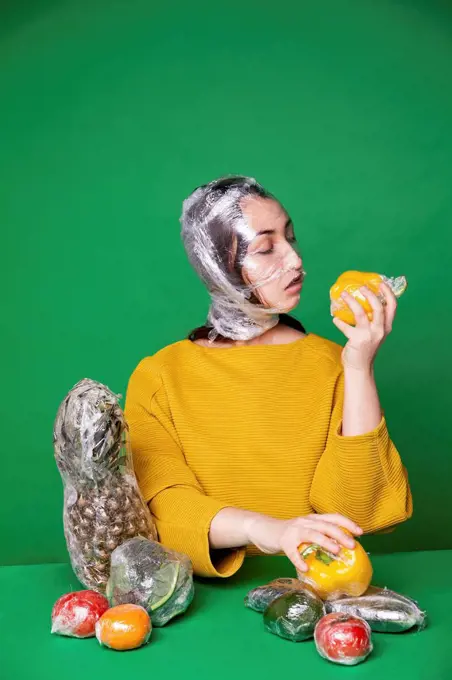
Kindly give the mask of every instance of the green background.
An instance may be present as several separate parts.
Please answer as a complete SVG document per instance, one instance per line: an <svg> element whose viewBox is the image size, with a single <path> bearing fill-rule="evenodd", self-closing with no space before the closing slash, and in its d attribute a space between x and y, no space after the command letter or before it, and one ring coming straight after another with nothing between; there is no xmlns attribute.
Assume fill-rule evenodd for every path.
<svg viewBox="0 0 452 680"><path fill-rule="evenodd" d="M154 3L148 0L11 3L2 5L0 31L0 218L2 237L2 474L0 517L0 564L62 561L66 558L61 519L63 489L53 460L52 427L58 404L75 382L88 375L123 393L130 373L141 358L178 339L204 320L208 298L187 264L180 241L178 221L182 199L199 184L225 173L252 174L280 198L294 219L308 274L298 314L309 330L340 341L328 315L328 288L338 274L349 267L407 276L410 288L401 302L396 326L378 361L378 382L392 435L409 470L415 504L415 518L392 534L373 538L366 544L376 551L452 548L450 521L451 436L450 283L452 198L452 11L447 1L332 0L288 1L243 0Z"/></svg>

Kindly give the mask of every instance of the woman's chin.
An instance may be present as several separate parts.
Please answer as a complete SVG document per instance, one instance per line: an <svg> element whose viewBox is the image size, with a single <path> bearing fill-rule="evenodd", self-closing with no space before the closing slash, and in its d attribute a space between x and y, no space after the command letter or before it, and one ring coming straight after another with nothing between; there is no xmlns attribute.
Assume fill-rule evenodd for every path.
<svg viewBox="0 0 452 680"><path fill-rule="evenodd" d="M278 313L283 314L288 314L296 308L300 302L301 290L290 291L286 290L281 292L280 296L273 302L270 296L266 299L260 298L260 302L263 307L269 310L277 310Z"/></svg>
<svg viewBox="0 0 452 680"><path fill-rule="evenodd" d="M280 302L278 306L279 312L283 314L288 314L294 310L298 306L300 299L300 293L295 294L297 295L292 295L285 300Z"/></svg>

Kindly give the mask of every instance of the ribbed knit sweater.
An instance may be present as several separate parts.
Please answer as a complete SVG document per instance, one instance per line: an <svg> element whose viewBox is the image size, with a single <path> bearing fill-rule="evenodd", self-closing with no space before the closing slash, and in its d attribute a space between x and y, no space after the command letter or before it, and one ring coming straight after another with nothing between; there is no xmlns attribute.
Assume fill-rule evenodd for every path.
<svg viewBox="0 0 452 680"><path fill-rule="evenodd" d="M125 414L129 425L135 469L141 490L155 519L161 543L189 556L198 575L228 577L238 570L249 547L228 551L212 551L209 547L209 529L213 517L224 507L236 507L284 519L312 513L338 512L351 518L368 533L394 526L412 514L412 499L405 469L389 436L384 417L376 430L363 435L347 437L341 435L344 382L340 346L311 334L290 344L237 346L226 348L203 347L188 340L178 342L141 361L131 377L127 393Z"/></svg>

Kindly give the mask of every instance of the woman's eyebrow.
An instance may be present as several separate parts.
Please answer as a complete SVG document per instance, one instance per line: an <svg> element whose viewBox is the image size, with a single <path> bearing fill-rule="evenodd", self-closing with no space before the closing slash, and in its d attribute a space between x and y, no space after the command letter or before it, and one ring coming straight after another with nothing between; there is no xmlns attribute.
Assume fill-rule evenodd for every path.
<svg viewBox="0 0 452 680"><path fill-rule="evenodd" d="M257 232L256 237L258 236L267 235L273 235L276 233L274 229L267 229ZM287 228L292 227L293 227L292 219L289 217L286 222L285 225L284 229L287 230Z"/></svg>

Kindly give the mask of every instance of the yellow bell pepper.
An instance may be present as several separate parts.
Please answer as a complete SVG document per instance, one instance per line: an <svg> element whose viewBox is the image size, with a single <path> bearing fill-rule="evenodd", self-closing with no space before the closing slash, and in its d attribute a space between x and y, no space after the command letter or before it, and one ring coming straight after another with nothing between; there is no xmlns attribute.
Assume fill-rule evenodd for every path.
<svg viewBox="0 0 452 680"><path fill-rule="evenodd" d="M308 566L308 572L299 573L299 578L316 591L319 596L324 600L334 599L343 595L358 597L366 591L371 582L373 571L369 557L359 542L355 541L355 547L351 549L343 547L337 555L329 552L315 544L302 544L299 548L302 557Z"/></svg>
<svg viewBox="0 0 452 680"><path fill-rule="evenodd" d="M370 321L372 320L373 312L371 305L361 292L360 288L364 286L380 298L383 303L386 301L380 293L380 285L384 282L390 287L396 297L400 297L406 289L407 282L405 277L390 278L379 274L354 271L347 271L340 276L330 290L331 310L332 316L336 317L350 325L354 325L356 322L353 312L341 298L342 292L347 292L359 302L365 311Z"/></svg>

